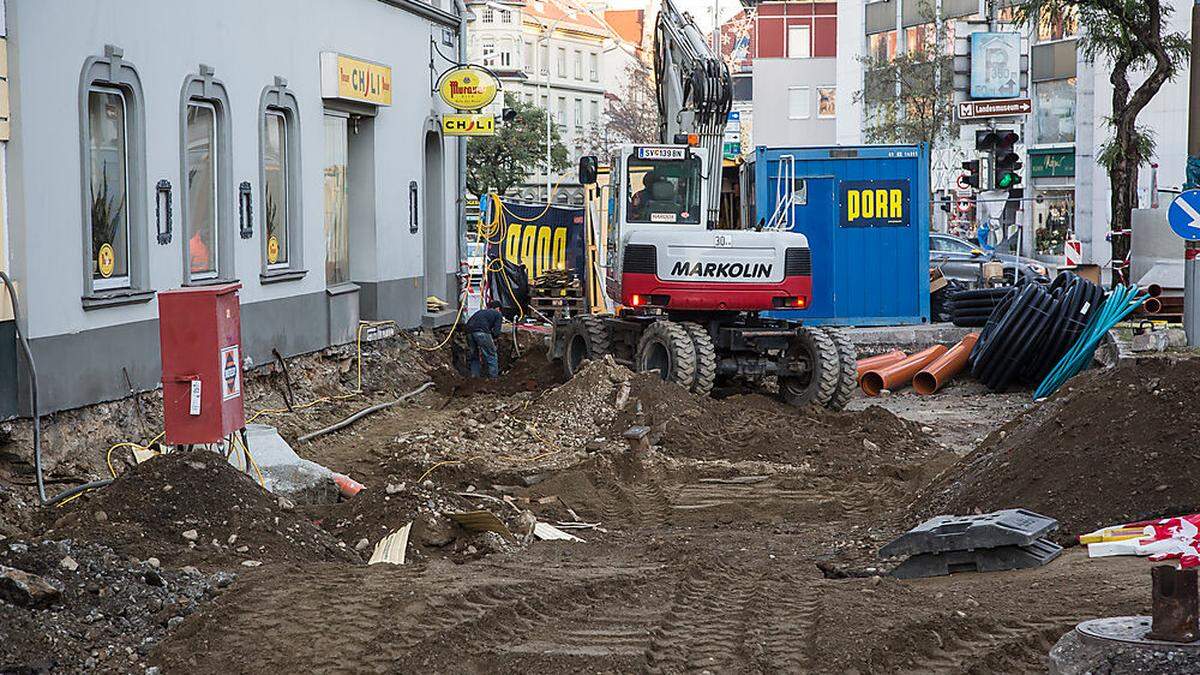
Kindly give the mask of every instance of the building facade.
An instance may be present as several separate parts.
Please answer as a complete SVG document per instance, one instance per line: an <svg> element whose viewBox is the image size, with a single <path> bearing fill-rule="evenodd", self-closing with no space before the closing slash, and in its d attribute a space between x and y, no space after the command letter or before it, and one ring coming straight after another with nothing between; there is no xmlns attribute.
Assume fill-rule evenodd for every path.
<svg viewBox="0 0 1200 675"><path fill-rule="evenodd" d="M1111 112L1110 64L1100 60L1090 63L1079 46L1082 28L1071 10L1025 25L1014 24L1013 0L942 0L936 4L920 0L839 0L839 39L838 78L847 90L838 109L837 136L839 144L862 143L862 130L871 113L851 93L862 90L869 75L857 53L890 58L920 44L937 22L930 9L936 5L951 37L989 29L1018 31L1022 36L1021 47L1026 69L1021 95L1030 97L1033 111L1026 117L998 119L998 126L1018 131L1022 142L1017 148L1023 162L1025 195L1016 216L1023 229L1021 252L1052 262L1061 262L1066 238L1081 240L1084 262L1108 266L1112 263L1109 234L1110 194L1107 173L1097 159L1112 133L1106 121ZM1155 172L1159 189L1176 190L1183 184L1186 159L1186 125L1179 123L1188 114L1187 65L1177 78L1164 86L1139 117L1139 124L1152 132L1158 141L1152 163L1158 167L1142 166L1138 188L1140 206L1152 204L1151 183ZM974 155L974 127L964 126L964 133L955 141L933 149L933 183L936 192L947 195L953 188L962 161ZM1168 30L1187 33L1191 6L1182 0L1168 0L1174 9ZM1132 75L1131 86L1136 87L1145 75Z"/></svg>
<svg viewBox="0 0 1200 675"><path fill-rule="evenodd" d="M572 168L586 148L589 134L602 124L605 94L604 56L613 39L612 32L601 18L572 0L527 0L523 2L489 2L469 4L474 18L470 25L468 53L471 62L485 65L498 75L505 93L548 111L568 152L570 165L564 174L550 176L550 185L559 184L553 200L561 204L582 204L583 193ZM525 184L513 190L512 196L529 201L545 201L547 197L545 169L539 166L539 172L530 176Z"/></svg>
<svg viewBox="0 0 1200 675"><path fill-rule="evenodd" d="M738 112L743 151L748 153L757 145L781 146L826 145L836 142L836 115L838 96L836 59L838 52L838 6L836 2L813 0L744 0L744 8L720 26L720 51L729 66L734 82L734 110Z"/></svg>
<svg viewBox="0 0 1200 675"><path fill-rule="evenodd" d="M3 150L3 262L19 288L23 326L38 365L41 413L76 407L155 388L161 378L156 292L171 288L240 283L244 366L353 341L360 320L393 320L408 328L426 321L425 296L455 300L458 263L458 140L443 139L431 83L457 50L461 23L453 7L408 0L350 0L310 3L299 13L291 0L212 0L201 4L148 0L77 0L68 3L10 0L4 3L9 120ZM10 311L0 316L0 417L29 413L24 368L16 378Z"/></svg>
<svg viewBox="0 0 1200 675"><path fill-rule="evenodd" d="M836 131L837 71L835 58L759 58L754 60L753 83L753 138L755 144L774 147L794 147L808 145L834 145L837 139Z"/></svg>

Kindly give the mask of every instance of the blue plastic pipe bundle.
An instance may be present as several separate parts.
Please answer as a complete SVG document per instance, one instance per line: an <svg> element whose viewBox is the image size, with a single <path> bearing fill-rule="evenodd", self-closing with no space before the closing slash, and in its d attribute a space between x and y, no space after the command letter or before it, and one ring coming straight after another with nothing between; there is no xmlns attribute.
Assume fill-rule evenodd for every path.
<svg viewBox="0 0 1200 675"><path fill-rule="evenodd" d="M1144 293L1135 285L1119 286L1110 293L1100 312L1096 314L1073 345L1046 376L1035 391L1034 398L1039 399L1050 396L1069 379L1077 374L1089 365L1100 342L1110 329L1127 317L1148 298L1148 294Z"/></svg>

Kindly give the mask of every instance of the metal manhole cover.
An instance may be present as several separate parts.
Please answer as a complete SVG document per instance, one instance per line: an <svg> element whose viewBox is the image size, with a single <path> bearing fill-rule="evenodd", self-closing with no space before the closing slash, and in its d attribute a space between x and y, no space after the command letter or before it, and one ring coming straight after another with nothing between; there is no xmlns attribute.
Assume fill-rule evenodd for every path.
<svg viewBox="0 0 1200 675"><path fill-rule="evenodd" d="M1142 647L1167 647L1200 653L1200 641L1185 643L1148 639L1145 635L1151 630L1151 616L1125 616L1088 620L1079 624L1076 628L1086 642L1099 643L1117 642Z"/></svg>

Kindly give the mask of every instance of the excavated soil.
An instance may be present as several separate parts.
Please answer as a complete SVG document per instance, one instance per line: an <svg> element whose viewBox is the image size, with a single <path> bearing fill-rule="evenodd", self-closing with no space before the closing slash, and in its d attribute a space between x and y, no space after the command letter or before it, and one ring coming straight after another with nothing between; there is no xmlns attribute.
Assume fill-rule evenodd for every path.
<svg viewBox="0 0 1200 675"><path fill-rule="evenodd" d="M301 515L287 500L272 496L246 475L231 467L220 454L204 450L175 452L150 459L120 476L111 486L85 494L62 508L43 512L48 524L42 537L94 542L110 547L125 555L144 559L155 557L167 565L211 568L279 562L319 562L324 561L359 562L358 555Z"/></svg>
<svg viewBox="0 0 1200 675"><path fill-rule="evenodd" d="M1200 419L1193 409L1200 372L1200 359L1153 358L1083 374L1049 399L995 430L978 449L928 487L914 505L909 520L914 522L934 513L970 513L1017 506L1059 519L1061 526L1057 539L1068 544L1079 535L1107 525L1200 511L1200 458L1194 446L1200 435Z"/></svg>
<svg viewBox="0 0 1200 675"><path fill-rule="evenodd" d="M223 571L206 575L194 570L170 570L122 556L102 545L78 542L50 541L0 543L0 569L8 567L36 575L61 591L59 598L40 608L29 609L16 602L0 602L0 673L140 672L147 664L147 656L167 631L232 584L238 575Z"/></svg>
<svg viewBox="0 0 1200 675"><path fill-rule="evenodd" d="M874 405L861 411L834 413L819 407L797 408L760 394L737 395L719 399L695 396L683 389L646 373L633 376L633 398L637 404L626 409L614 421L612 431L619 431L636 422L661 431L661 444L666 454L697 459L759 460L807 467L813 473L854 480L888 474L903 475L903 466L919 464L946 452L916 425Z"/></svg>
<svg viewBox="0 0 1200 675"><path fill-rule="evenodd" d="M1028 502L1082 478L1084 486L1059 508L1097 516L1084 495L1116 496L1116 464L1143 470L1180 463L1179 473L1138 479L1123 507L1169 508L1145 497L1183 491L1190 469L1183 440L1196 432L1180 404L1153 434L1134 426L1197 375L1193 362L1135 364L1073 380L1070 389L1005 423L1016 404L1009 398L944 396L946 415L935 415L897 393L878 406L855 402L853 413L794 409L762 395L741 393L715 401L602 360L563 385L534 340L498 383L462 379L446 355L371 346L364 370L365 395L270 417L288 440L433 379L438 387L313 442L293 445L299 454L364 482L366 490L339 504L287 508L215 456L171 455L124 472L117 483L34 519L48 543L40 558L4 556L16 539L0 541L0 562L81 586L50 610L1 605L0 669L137 672L152 664L165 673L358 672L758 672L957 673L1042 672L1052 643L1083 619L1149 611L1149 577L1145 561L1122 558L1090 560L1077 548L1037 570L900 581L890 578L877 550L927 511L985 508L986 500L962 501L968 490L1008 491ZM410 522L413 527L405 566L360 564L376 542ZM345 390L357 380L353 360L333 358L339 374L319 389L306 387L292 370L297 402ZM466 510L491 510L515 536L467 531L449 516ZM960 428L967 417L1002 427L960 464L953 448L970 441ZM98 551L101 542L117 552L77 555L96 582L81 581L56 568L61 551ZM537 541L527 534L533 519L570 528L583 542ZM632 450L621 435L635 424L652 428L649 450ZM150 555L160 559L168 593L144 589ZM1122 438L1145 456L1094 453L1088 442L1112 444ZM278 394L257 399L257 406L278 405ZM127 597L125 611L101 598Z"/></svg>

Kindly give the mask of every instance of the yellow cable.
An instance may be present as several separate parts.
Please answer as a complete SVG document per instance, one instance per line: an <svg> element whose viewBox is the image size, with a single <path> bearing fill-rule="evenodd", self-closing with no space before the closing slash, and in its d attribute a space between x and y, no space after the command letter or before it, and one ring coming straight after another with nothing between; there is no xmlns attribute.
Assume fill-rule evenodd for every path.
<svg viewBox="0 0 1200 675"><path fill-rule="evenodd" d="M445 461L439 461L432 466L417 480L417 484L421 484L433 471L441 466L452 464L461 464L463 460L447 460Z"/></svg>
<svg viewBox="0 0 1200 675"><path fill-rule="evenodd" d="M247 445L241 439L239 433L233 433L233 440L237 447L243 451L250 464L254 469L258 477L260 485L265 488L265 479L261 471Z"/></svg>

